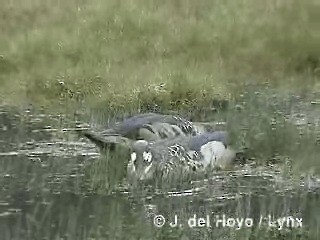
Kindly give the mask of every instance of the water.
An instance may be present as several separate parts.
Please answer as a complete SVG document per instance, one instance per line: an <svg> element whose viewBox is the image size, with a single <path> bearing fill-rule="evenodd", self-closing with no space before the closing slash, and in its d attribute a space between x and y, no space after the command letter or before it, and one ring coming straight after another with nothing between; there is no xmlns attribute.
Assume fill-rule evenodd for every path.
<svg viewBox="0 0 320 240"><path fill-rule="evenodd" d="M0 115L0 239L280 239L306 239L318 239L320 235L320 179L306 177L292 178L290 174L283 174L278 166L255 166L252 162L228 171L214 173L210 177L197 179L179 186L166 189L158 189L153 186L144 186L138 189L131 189L119 173L119 181L110 185L111 172L92 171L92 166L100 162L106 162L106 156L101 155L97 148L85 139L79 137L74 130L81 120L61 115L52 115L6 107L1 107ZM275 220L284 217L289 224L278 230ZM95 172L101 176L96 181ZM119 159L120 170L124 167ZM109 178L109 182L103 182Z"/></svg>

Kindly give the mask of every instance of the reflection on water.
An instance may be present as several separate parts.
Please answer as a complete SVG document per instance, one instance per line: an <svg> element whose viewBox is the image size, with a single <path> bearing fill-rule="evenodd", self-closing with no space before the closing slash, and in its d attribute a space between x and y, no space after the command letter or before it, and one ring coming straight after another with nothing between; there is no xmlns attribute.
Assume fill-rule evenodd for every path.
<svg viewBox="0 0 320 240"><path fill-rule="evenodd" d="M307 234L314 237L319 235L320 221L319 216L320 204L320 183L318 179L302 179L296 182L271 167L262 167L240 166L232 171L218 172L206 179L199 179L186 184L182 189L161 190L151 187L133 190L122 184L107 193L101 193L95 190L88 176L88 169L94 163L101 160L99 151L85 139L80 139L73 131L77 123L76 119L70 120L63 116L54 116L18 111L12 108L1 108L0 113L0 229L2 239L207 239L264 239L292 236ZM272 225L277 218L290 216L303 221L303 226L297 225L286 227L280 231L275 230L278 225ZM236 226L240 226L236 218L246 220L250 227L243 225L242 230L236 230ZM154 221L158 215L164 216L156 223L164 226L156 227Z"/></svg>

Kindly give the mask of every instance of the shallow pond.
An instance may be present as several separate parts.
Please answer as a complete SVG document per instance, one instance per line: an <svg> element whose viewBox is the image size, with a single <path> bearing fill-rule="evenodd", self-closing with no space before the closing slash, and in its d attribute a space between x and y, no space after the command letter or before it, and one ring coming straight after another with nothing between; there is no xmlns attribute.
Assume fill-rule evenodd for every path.
<svg viewBox="0 0 320 240"><path fill-rule="evenodd" d="M200 178L176 188L166 189L156 189L150 185L139 189L131 189L123 179L110 188L108 184L96 187L93 180L92 171L87 171L96 163L105 159L94 145L75 134L74 127L82 121L61 115L51 115L35 112L2 107L0 114L0 239L307 239L320 239L320 180L316 178L293 178L288 174L284 175L273 166L264 166L240 165L233 170L216 172L209 178Z"/></svg>

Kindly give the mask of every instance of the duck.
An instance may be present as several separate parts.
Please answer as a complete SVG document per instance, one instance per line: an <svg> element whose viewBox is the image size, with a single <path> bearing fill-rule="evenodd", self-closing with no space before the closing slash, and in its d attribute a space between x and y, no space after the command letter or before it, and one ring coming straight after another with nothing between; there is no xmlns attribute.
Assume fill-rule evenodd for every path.
<svg viewBox="0 0 320 240"><path fill-rule="evenodd" d="M138 140L132 143L130 158L127 167L127 173L128 179L132 180L145 181L157 178L168 178L182 174L205 172L214 169L225 169L233 163L236 158L236 151L229 146L229 139L227 131L213 131L211 132L206 132L196 135L180 136L170 139L149 142L145 140Z"/></svg>
<svg viewBox="0 0 320 240"><path fill-rule="evenodd" d="M215 123L210 123L192 122L179 116L154 113L142 113L126 119L103 131L89 130L81 131L81 135L87 138L101 149L105 149L114 150L116 145L129 146L131 145L131 140L144 140L150 142L179 137L194 136L204 133L215 128Z"/></svg>

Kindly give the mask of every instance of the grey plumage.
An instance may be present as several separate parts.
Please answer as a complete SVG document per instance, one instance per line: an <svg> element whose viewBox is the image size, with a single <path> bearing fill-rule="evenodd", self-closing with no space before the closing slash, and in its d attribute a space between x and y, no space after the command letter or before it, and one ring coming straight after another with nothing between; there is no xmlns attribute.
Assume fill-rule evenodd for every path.
<svg viewBox="0 0 320 240"><path fill-rule="evenodd" d="M169 115L164 115L153 113L146 113L137 115L127 119L102 132L88 131L81 133L101 148L113 149L116 145L120 145L124 146L131 151L131 158L127 167L128 178L142 180L151 179L158 176L165 177L178 172L182 173L203 171L210 168L224 168L230 164L235 158L235 152L228 147L229 142L227 133L223 131L213 131L216 125L208 123L193 123L183 118Z"/></svg>
<svg viewBox="0 0 320 240"><path fill-rule="evenodd" d="M85 131L81 133L102 149L107 147L113 149L116 144L118 144L119 137L135 140L155 141L161 139L173 138L179 136L195 135L206 132L208 130L213 128L213 124L205 123L193 123L183 118L177 116L157 114L158 113L147 113L134 116L124 120L124 121L116 124L112 127L106 130L98 132L94 131ZM121 141L120 144L127 144L127 141ZM116 142L114 142L115 136L120 136L116 138Z"/></svg>
<svg viewBox="0 0 320 240"><path fill-rule="evenodd" d="M142 180L150 179L156 176L169 174L171 172L176 173L172 170L177 170L181 172L203 171L209 168L224 168L232 163L235 158L235 152L228 147L228 136L226 132L220 131L218 132L208 132L195 136L182 136L171 139L157 141L152 143L143 140L135 142L132 147L131 159L128 165L128 174L129 178L134 178Z"/></svg>
<svg viewBox="0 0 320 240"><path fill-rule="evenodd" d="M200 151L200 148L207 143L213 141L222 142L226 147L229 142L228 135L226 131L216 131L214 132L204 132L203 134L197 135L191 138L190 137L189 147L192 149L196 151Z"/></svg>
<svg viewBox="0 0 320 240"><path fill-rule="evenodd" d="M158 113L145 113L143 114L139 114L132 117L128 118L112 127L112 128L107 130L101 133L108 134L119 134L127 137L131 136L131 138L136 138L137 130L141 128L148 128L148 126L155 124L155 126L160 126L156 124L162 123L166 123L172 125L178 126L184 133L191 133L193 129L192 128L192 123L187 120L177 116L157 114ZM150 131L154 131L151 128Z"/></svg>

